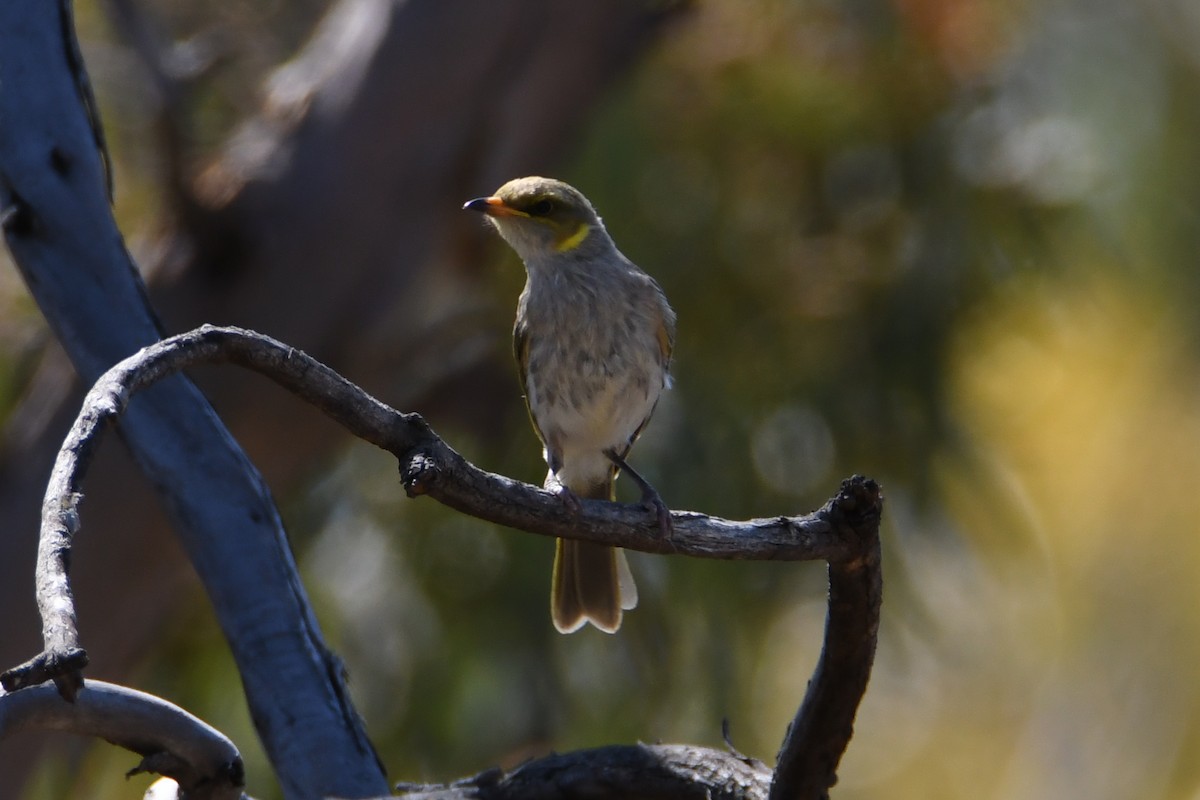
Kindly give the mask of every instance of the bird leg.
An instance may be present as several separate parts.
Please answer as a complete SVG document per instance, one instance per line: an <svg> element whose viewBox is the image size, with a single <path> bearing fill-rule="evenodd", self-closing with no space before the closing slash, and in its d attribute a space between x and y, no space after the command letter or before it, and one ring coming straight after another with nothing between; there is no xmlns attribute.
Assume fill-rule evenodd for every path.
<svg viewBox="0 0 1200 800"><path fill-rule="evenodd" d="M659 529L665 538L669 538L674 530L670 511L658 492L652 485L627 463L625 459L613 449L604 450L604 455L619 469L626 472L638 486L642 492L641 504L648 510L655 513Z"/></svg>

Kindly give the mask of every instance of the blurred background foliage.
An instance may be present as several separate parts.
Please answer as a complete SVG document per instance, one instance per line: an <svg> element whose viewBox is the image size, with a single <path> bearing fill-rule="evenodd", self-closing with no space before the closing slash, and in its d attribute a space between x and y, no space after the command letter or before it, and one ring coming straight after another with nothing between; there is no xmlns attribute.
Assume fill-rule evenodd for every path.
<svg viewBox="0 0 1200 800"><path fill-rule="evenodd" d="M1195 671L1200 641L1200 269L1200 12L1193 0L712 0L698 3L595 113L562 176L589 194L623 250L660 280L680 316L675 383L633 457L672 506L738 518L811 511L855 471L885 486L885 607L876 666L834 794L841 798L1195 798L1200 792L1200 688ZM327 634L349 669L352 689L391 776L407 780L447 779L544 752L635 740L720 744L723 718L739 750L771 762L820 649L825 587L821 565L723 563L631 556L642 599L618 636L554 634L546 613L551 545L401 497L393 462L352 443L303 489L279 498ZM161 0L146 5L172 38L223 36L230 56L198 95L192 145L201 161L256 104L255 86L302 41L324 6L252 0L221 4ZM126 683L170 697L233 736L249 758L250 792L269 798L274 790L243 706L235 670L197 586L192 605ZM133 246L156 229L157 167L130 72L138 67L111 34L100 6L81 0L76 9L117 163L118 212ZM477 398L505 409L505 424L487 438L429 412L451 443L483 467L536 482L544 470L513 376L505 396ZM21 798L131 796L125 753L90 747L75 779L76 750L50 756ZM46 334L11 269L4 270L0 391L10 405L20 385L22 358ZM510 317L524 274L499 245L487 281L496 361L507 363Z"/></svg>

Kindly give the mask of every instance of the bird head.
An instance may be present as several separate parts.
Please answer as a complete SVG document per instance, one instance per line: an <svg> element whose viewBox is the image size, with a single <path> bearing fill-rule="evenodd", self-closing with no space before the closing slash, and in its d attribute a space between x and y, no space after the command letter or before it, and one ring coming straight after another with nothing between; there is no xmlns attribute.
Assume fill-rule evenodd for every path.
<svg viewBox="0 0 1200 800"><path fill-rule="evenodd" d="M464 208L484 213L502 236L513 248L526 264L539 263L556 256L589 252L601 243L610 241L594 208L582 193L562 181L540 177L527 177L508 181L491 196L478 198L465 203Z"/></svg>

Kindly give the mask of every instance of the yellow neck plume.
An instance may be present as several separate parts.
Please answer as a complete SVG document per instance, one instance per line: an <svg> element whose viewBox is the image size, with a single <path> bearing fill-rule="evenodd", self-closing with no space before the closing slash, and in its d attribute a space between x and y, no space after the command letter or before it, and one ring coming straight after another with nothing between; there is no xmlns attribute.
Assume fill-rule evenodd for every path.
<svg viewBox="0 0 1200 800"><path fill-rule="evenodd" d="M581 223L578 227L575 232L558 242L555 249L560 253L568 252L576 248L586 239L590 232L591 228L587 223Z"/></svg>

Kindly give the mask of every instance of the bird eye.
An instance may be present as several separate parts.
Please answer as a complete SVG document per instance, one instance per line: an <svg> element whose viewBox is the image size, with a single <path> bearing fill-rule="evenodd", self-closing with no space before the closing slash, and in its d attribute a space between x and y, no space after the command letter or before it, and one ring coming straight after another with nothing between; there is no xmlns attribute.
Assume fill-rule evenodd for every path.
<svg viewBox="0 0 1200 800"><path fill-rule="evenodd" d="M548 199L541 199L532 205L529 209L529 214L536 216L546 216L553 210L554 206L553 202Z"/></svg>

